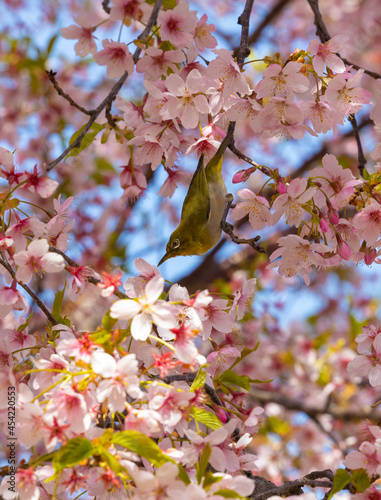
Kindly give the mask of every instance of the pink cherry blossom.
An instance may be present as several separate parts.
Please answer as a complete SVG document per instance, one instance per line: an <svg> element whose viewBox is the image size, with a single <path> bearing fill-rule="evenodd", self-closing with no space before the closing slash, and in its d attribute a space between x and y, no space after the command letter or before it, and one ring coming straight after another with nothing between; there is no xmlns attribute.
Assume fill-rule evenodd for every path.
<svg viewBox="0 0 381 500"><path fill-rule="evenodd" d="M310 200L316 192L316 188L312 187L307 189L307 181L304 177L300 179L293 179L287 187L287 193L281 195L277 197L272 206L275 211L273 215L273 222L278 221L284 213L286 216L287 224L291 226L294 225L298 228L306 213L305 209L303 208L303 204Z"/></svg>
<svg viewBox="0 0 381 500"><path fill-rule="evenodd" d="M44 272L49 273L56 273L62 271L65 265L65 262L62 256L55 253L49 252L49 246L47 240L43 239L38 240L33 240L29 245L27 249L19 252L14 255L14 261L18 267L16 273L16 279L24 283L28 283L32 278L35 272L40 273Z"/></svg>
<svg viewBox="0 0 381 500"><path fill-rule="evenodd" d="M359 334L355 339L358 344L357 350L361 354L366 354L377 336L377 335L381 333L381 327L373 325L363 326L362 331L363 333Z"/></svg>
<svg viewBox="0 0 381 500"><path fill-rule="evenodd" d="M183 444L182 450L184 453L184 457L182 461L185 465L193 465L197 462L207 443L211 447L210 463L216 470L221 471L225 470L225 461L223 453L218 446L225 441L228 436L228 430L222 426L205 437L203 437L190 429L185 431L186 435L191 442L190 444Z"/></svg>
<svg viewBox="0 0 381 500"><path fill-rule="evenodd" d="M220 376L223 372L229 368L237 358L241 356L241 354L239 350L233 347L224 347L224 348L211 352L207 357L207 362L210 366L207 367L207 371L212 377L216 377Z"/></svg>
<svg viewBox="0 0 381 500"><path fill-rule="evenodd" d="M124 288L128 297L133 298L139 297L144 295L145 285L154 277L160 275L160 272L156 266L150 264L141 258L134 259L134 264L140 275L138 276L127 279Z"/></svg>
<svg viewBox="0 0 381 500"><path fill-rule="evenodd" d="M343 125L343 116L335 110L326 100L324 96L317 101L307 101L302 103L301 106L306 118L310 120L315 132L324 134L331 130L336 134L337 132L337 124Z"/></svg>
<svg viewBox="0 0 381 500"><path fill-rule="evenodd" d="M348 39L348 37L344 35L336 35L325 43L322 43L317 39L312 40L309 44L307 50L314 56L313 61L313 66L318 75L322 77L325 65L333 71L337 73L343 73L345 70L345 64L335 53L340 51L343 45Z"/></svg>
<svg viewBox="0 0 381 500"><path fill-rule="evenodd" d="M363 104L370 104L371 93L367 90L358 86L365 71L361 69L355 75L351 76L347 79L344 75L337 75L329 81L325 95L331 106L335 109L343 116L353 113L357 113L362 108Z"/></svg>
<svg viewBox="0 0 381 500"><path fill-rule="evenodd" d="M252 98L248 97L247 99L242 99L238 98L231 102L230 106L226 112L226 116L231 120L237 121L247 119L249 120L249 123L254 132L260 132L260 123L259 114L263 109L261 105L258 101Z"/></svg>
<svg viewBox="0 0 381 500"><path fill-rule="evenodd" d="M58 187L58 182L51 179L47 177L43 177L42 174L38 174L37 164L34 167L33 173L25 172L27 182L23 185L24 189L27 189L32 192L36 192L40 196L43 198L47 198L51 196Z"/></svg>
<svg viewBox="0 0 381 500"><path fill-rule="evenodd" d="M201 310L201 316L203 331L203 338L207 338L211 335L212 329L216 330L223 333L227 333L231 332L235 325L233 320L226 311L228 307L228 301L224 299L214 299L213 301Z"/></svg>
<svg viewBox="0 0 381 500"><path fill-rule="evenodd" d="M159 191L158 190L158 194L164 197L172 198L173 195L177 188L179 183L187 185L189 184L191 178L190 174L186 172L179 169L167 169L168 178L161 187Z"/></svg>
<svg viewBox="0 0 381 500"><path fill-rule="evenodd" d="M363 182L359 179L355 179L350 169L344 169L339 164L335 156L331 154L327 154L322 158L323 168L317 168L311 171L310 177L317 181L319 184L320 189L315 192L314 199L315 203L320 207L325 206L326 202L326 197L328 197L333 208L338 210L344 208L348 203L354 193L354 188Z"/></svg>
<svg viewBox="0 0 381 500"><path fill-rule="evenodd" d="M374 387L381 385L381 334L378 334L375 338L369 349L368 353L356 357L348 363L348 371L354 375L361 376L367 376L369 379L369 383Z"/></svg>
<svg viewBox="0 0 381 500"><path fill-rule="evenodd" d="M153 81L159 79L162 75L167 76L168 68L177 73L177 65L185 60L185 54L180 50L176 50L164 51L156 47L150 47L145 51L145 55L136 63L136 71L139 73L145 73L145 78L149 78Z"/></svg>
<svg viewBox="0 0 381 500"><path fill-rule="evenodd" d="M16 481L15 494L10 488L10 483L9 476L5 476L2 481L0 488L0 493L4 500L9 500L17 498L21 500L38 500L40 497L40 493L37 484L38 479L35 470L31 467L25 469L17 469L16 477Z"/></svg>
<svg viewBox="0 0 381 500"><path fill-rule="evenodd" d="M278 64L270 64L264 72L264 78L256 85L255 90L258 99L273 96L292 98L294 92L299 93L305 92L309 87L309 81L307 77L300 73L303 64L297 62L291 61L283 67Z"/></svg>
<svg viewBox="0 0 381 500"><path fill-rule="evenodd" d="M75 362L81 360L86 363L90 362L93 351L96 349L97 345L91 341L89 337L89 333L86 332L82 337L77 338L73 336L67 336L58 340L56 350L58 354L63 356L70 357L74 357Z"/></svg>
<svg viewBox="0 0 381 500"><path fill-rule="evenodd" d="M181 48L191 45L193 40L193 33L196 28L197 22L197 17L194 11L189 11L189 4L181 0L174 9L165 11L160 10L158 17L158 24L160 27L161 40L167 40L173 44L177 48Z"/></svg>
<svg viewBox="0 0 381 500"><path fill-rule="evenodd" d="M374 247L380 236L381 230L381 205L375 200L371 198L360 212L357 213L353 219L353 224L356 229L361 237L372 247Z"/></svg>
<svg viewBox="0 0 381 500"><path fill-rule="evenodd" d="M247 201L237 203L236 207L232 210L231 214L234 220L241 220L247 213L249 216L249 220L251 227L255 230L262 229L267 224L272 226L272 217L267 199L261 196L258 196L248 189L241 189L236 194Z"/></svg>
<svg viewBox="0 0 381 500"><path fill-rule="evenodd" d="M198 70L195 69L190 72L185 81L179 76L175 74L171 74L166 80L166 85L168 90L167 101L161 109L160 113L165 120L173 119L178 117L182 125L186 128L195 128L200 120L200 114L207 114L209 111L209 105L206 96L201 92L207 91L208 83Z"/></svg>
<svg viewBox="0 0 381 500"><path fill-rule="evenodd" d="M327 264L334 265L338 262L334 260L326 261L321 254L332 252L332 248L326 245L317 243L312 243L296 235L289 235L278 240L280 247L271 254L269 268L279 267L279 272L286 277L290 277L294 276L300 272L306 284L310 284L310 279L309 275L312 270L312 265L319 266L323 266ZM280 257L282 257L281 261L276 260Z"/></svg>
<svg viewBox="0 0 381 500"><path fill-rule="evenodd" d="M176 312L170 304L162 300L157 300L163 291L164 287L164 280L159 274L148 282L145 288L145 295L136 300L127 299L118 301L113 304L110 309L110 317L126 320L132 319L131 326L131 335L137 340L146 340L152 329L152 322L161 327L168 328L175 328L177 321Z"/></svg>
<svg viewBox="0 0 381 500"><path fill-rule="evenodd" d="M128 50L128 46L124 43L112 41L111 42L107 39L103 39L102 44L104 49L98 52L94 56L94 60L100 65L107 65L107 77L111 79L119 78L127 71L130 76L134 72L134 62L132 56Z"/></svg>
<svg viewBox="0 0 381 500"><path fill-rule="evenodd" d="M137 378L138 368L138 364L135 354L127 354L117 362L110 354L98 351L92 354L91 363L94 372L103 377L96 390L97 400L101 403L107 400L108 409L113 413L123 411L125 408L126 396L128 395L134 398L140 397L142 393L139 386L140 384L138 376Z"/></svg>
<svg viewBox="0 0 381 500"><path fill-rule="evenodd" d="M200 51L204 51L206 47L211 49L216 47L217 43L216 39L210 34L216 30L215 25L211 24L207 24L207 20L208 18L206 14L203 14L201 18L198 20L195 32L194 41L195 45Z"/></svg>
<svg viewBox="0 0 381 500"><path fill-rule="evenodd" d="M143 1L141 0L113 0L113 5L111 6L110 19L114 21L124 21L128 25L130 24L132 19L140 20L143 13L141 8Z"/></svg>
<svg viewBox="0 0 381 500"><path fill-rule="evenodd" d="M78 25L71 25L65 28L61 28L61 36L67 39L77 39L78 41L74 47L76 54L81 57L85 57L89 54L95 54L97 50L96 44L92 33L95 31L95 26L101 19L96 19L92 16L84 15L79 15L74 18L77 24Z"/></svg>
<svg viewBox="0 0 381 500"><path fill-rule="evenodd" d="M71 430L76 433L80 433L89 429L92 421L91 415L88 410L87 404L83 394L73 389L70 385L56 387L51 394L52 402L47 411L48 417L58 417L60 422L65 422L70 425Z"/></svg>
<svg viewBox="0 0 381 500"><path fill-rule="evenodd" d="M345 457L344 462L345 466L351 469L359 469L364 468L370 476L376 474L380 474L381 470L381 442L376 441L375 445L374 445L366 441L360 444L359 451L354 451L350 453Z"/></svg>
<svg viewBox="0 0 381 500"><path fill-rule="evenodd" d="M11 287L3 287L0 291L0 317L2 318L6 316L12 310L24 310L26 313L29 307L27 302L24 296L17 289L17 281L13 279Z"/></svg>
<svg viewBox="0 0 381 500"><path fill-rule="evenodd" d="M254 278L248 279L244 278L240 289L236 290L233 302L230 313L233 317L233 318L238 320L242 319L247 311L251 306L253 301L256 290L256 286L257 280Z"/></svg>
<svg viewBox="0 0 381 500"><path fill-rule="evenodd" d="M210 62L207 68L207 76L212 79L220 79L223 84L222 95L224 99L234 92L238 92L242 96L250 93L251 91L249 86L239 67L233 58L231 52L225 49L214 49L213 51L218 57Z"/></svg>

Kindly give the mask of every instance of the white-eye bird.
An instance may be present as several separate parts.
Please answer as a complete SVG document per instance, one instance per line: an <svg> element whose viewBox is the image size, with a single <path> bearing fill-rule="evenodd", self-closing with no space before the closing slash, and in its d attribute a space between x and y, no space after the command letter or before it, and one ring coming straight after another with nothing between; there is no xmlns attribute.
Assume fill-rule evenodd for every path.
<svg viewBox="0 0 381 500"><path fill-rule="evenodd" d="M222 165L223 155L231 139L231 134L228 133L216 153L204 168L203 163L204 156L201 155L197 168L193 176L182 208L180 224L170 237L166 247L166 253L160 261L159 266L168 259L176 256L199 255L206 252L217 244L221 237L222 232L221 225L225 204L226 188L222 175Z"/></svg>

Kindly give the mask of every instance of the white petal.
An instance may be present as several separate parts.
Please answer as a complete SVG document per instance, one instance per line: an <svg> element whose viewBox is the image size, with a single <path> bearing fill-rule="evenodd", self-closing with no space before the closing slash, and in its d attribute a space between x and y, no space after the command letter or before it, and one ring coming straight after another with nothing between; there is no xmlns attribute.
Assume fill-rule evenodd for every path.
<svg viewBox="0 0 381 500"><path fill-rule="evenodd" d="M117 364L114 358L110 355L104 352L97 351L92 354L91 363L94 372L106 378L113 376L116 372Z"/></svg>
<svg viewBox="0 0 381 500"><path fill-rule="evenodd" d="M110 317L126 320L133 318L137 314L141 311L141 305L137 302L133 300L125 299L118 301L113 304L110 309Z"/></svg>
<svg viewBox="0 0 381 500"><path fill-rule="evenodd" d="M151 333L152 327L152 323L150 315L142 313L134 317L131 324L131 333L134 339L143 341L147 339L149 334Z"/></svg>

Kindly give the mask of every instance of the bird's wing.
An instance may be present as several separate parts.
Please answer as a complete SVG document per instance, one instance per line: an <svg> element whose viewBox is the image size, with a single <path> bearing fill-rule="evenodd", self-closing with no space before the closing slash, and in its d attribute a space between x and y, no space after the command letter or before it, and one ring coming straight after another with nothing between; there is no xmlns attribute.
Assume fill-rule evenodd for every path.
<svg viewBox="0 0 381 500"><path fill-rule="evenodd" d="M208 219L210 211L210 199L207 179L203 163L204 155L201 155L197 168L193 176L186 196L183 205L181 216L181 220L192 220L197 213L198 220L202 223L206 223Z"/></svg>

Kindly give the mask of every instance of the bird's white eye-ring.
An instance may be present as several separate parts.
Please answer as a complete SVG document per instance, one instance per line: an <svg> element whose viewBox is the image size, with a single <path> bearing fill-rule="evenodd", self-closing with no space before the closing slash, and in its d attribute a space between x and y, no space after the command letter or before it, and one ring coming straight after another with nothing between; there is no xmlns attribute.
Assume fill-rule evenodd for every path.
<svg viewBox="0 0 381 500"><path fill-rule="evenodd" d="M175 249L176 249L180 246L180 242L179 239L175 239L172 244L172 248Z"/></svg>

